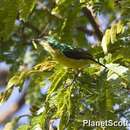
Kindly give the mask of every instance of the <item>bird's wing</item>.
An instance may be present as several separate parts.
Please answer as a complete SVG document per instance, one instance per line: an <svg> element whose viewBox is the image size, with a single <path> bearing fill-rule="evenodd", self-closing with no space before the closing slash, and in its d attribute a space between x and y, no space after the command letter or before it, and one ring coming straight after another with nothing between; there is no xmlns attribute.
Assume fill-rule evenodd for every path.
<svg viewBox="0 0 130 130"><path fill-rule="evenodd" d="M93 56L86 50L79 48L75 48L73 49L69 49L63 52L66 57L79 60L81 59L85 59L88 60L86 59L93 60L94 60Z"/></svg>

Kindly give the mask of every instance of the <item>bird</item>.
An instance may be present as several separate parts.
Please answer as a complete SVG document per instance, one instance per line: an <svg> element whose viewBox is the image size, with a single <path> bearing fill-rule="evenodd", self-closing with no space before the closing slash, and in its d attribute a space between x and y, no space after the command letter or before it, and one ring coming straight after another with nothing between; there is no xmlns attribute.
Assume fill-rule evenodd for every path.
<svg viewBox="0 0 130 130"><path fill-rule="evenodd" d="M49 52L52 57L61 64L65 66L66 67L75 69L79 69L82 68L91 63L95 63L100 65L104 67L104 68L108 68L106 66L98 61L96 61L92 55L88 52L89 51L82 48L80 48L74 47L65 43L60 43L58 40L51 36L47 36L42 39L36 39L35 42L39 42L40 45L48 52Z"/></svg>

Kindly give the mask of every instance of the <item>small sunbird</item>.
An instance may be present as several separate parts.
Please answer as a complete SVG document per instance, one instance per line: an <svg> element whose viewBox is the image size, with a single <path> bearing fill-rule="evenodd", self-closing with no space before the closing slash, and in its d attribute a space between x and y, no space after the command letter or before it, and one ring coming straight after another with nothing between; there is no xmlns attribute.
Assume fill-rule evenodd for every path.
<svg viewBox="0 0 130 130"><path fill-rule="evenodd" d="M73 47L69 45L62 43L61 43L53 37L47 36L43 39L38 39L35 41L40 43L39 44L43 46L45 50L49 52L55 60L67 67L70 68L77 69L85 67L86 65L92 63L90 62L96 63L106 68L108 68L105 65L95 60L93 56L86 50L82 48L79 48Z"/></svg>

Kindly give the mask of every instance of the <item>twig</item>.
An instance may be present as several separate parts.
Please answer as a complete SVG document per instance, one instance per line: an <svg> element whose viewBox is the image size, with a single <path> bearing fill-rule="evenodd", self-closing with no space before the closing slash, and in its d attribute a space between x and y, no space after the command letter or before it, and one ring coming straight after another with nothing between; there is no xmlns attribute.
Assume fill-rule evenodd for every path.
<svg viewBox="0 0 130 130"><path fill-rule="evenodd" d="M9 109L8 110L1 113L0 114L0 124L5 121L5 120L9 118L17 111L24 105L25 101L25 93L18 101L10 106L9 105Z"/></svg>
<svg viewBox="0 0 130 130"><path fill-rule="evenodd" d="M25 80L23 87L23 89L21 93L22 93L20 97L17 102L13 103L11 106L10 105L8 109L2 112L0 112L0 124L8 119L14 114L16 113L14 112L16 112L23 106L25 102L25 98L26 94L30 81L30 79L26 79L28 80Z"/></svg>
<svg viewBox="0 0 130 130"><path fill-rule="evenodd" d="M86 7L85 7L82 9L84 14L89 20L92 26L95 31L95 34L100 41L102 40L103 35L100 29L99 30L99 25L98 24L95 20L95 19L92 14L90 10Z"/></svg>

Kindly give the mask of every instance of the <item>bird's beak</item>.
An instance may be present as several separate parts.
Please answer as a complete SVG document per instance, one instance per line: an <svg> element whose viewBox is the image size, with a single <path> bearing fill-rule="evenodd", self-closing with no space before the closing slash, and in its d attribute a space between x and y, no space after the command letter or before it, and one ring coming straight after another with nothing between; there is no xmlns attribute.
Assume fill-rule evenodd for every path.
<svg viewBox="0 0 130 130"><path fill-rule="evenodd" d="M40 43L41 40L42 42L42 39L33 39L32 41L38 44Z"/></svg>
<svg viewBox="0 0 130 130"><path fill-rule="evenodd" d="M38 44L40 44L43 48L44 46L44 49L52 54L56 52L53 50L53 49L48 43L46 39L35 39L34 38L33 43Z"/></svg>
<svg viewBox="0 0 130 130"><path fill-rule="evenodd" d="M43 37L45 38L39 38L31 40L37 44L39 44L43 46L43 44L47 42L48 37L46 36Z"/></svg>
<svg viewBox="0 0 130 130"><path fill-rule="evenodd" d="M45 39L34 39L31 41L37 44L39 44L43 46L46 41Z"/></svg>
<svg viewBox="0 0 130 130"><path fill-rule="evenodd" d="M34 39L33 38L32 43L35 49L37 49L39 44L42 46L44 46L45 40L41 39Z"/></svg>

